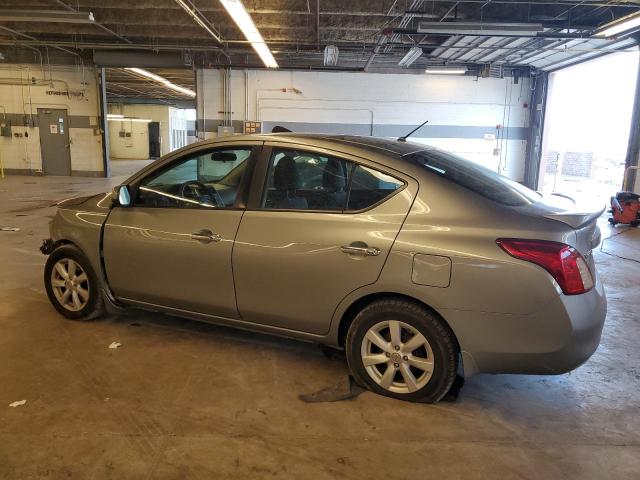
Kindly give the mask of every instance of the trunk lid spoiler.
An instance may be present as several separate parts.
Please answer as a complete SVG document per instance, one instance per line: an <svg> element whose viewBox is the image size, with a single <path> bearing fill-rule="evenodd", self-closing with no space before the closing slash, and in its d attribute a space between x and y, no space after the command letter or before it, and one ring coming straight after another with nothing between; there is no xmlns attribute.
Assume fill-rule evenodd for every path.
<svg viewBox="0 0 640 480"><path fill-rule="evenodd" d="M574 229L579 229L597 220L602 214L606 208L605 204L584 197L576 199L567 195L556 193L542 195L539 203L532 205L541 217L561 222L569 226Z"/></svg>
<svg viewBox="0 0 640 480"><path fill-rule="evenodd" d="M561 212L547 214L543 217L561 222L575 229L578 229L594 221L602 215L606 207L603 204L599 209L592 211L574 211L570 210Z"/></svg>

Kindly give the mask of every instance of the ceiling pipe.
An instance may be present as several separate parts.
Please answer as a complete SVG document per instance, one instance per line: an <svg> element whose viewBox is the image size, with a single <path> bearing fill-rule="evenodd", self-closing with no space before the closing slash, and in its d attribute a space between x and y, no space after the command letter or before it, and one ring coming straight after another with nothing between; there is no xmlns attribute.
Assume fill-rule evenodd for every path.
<svg viewBox="0 0 640 480"><path fill-rule="evenodd" d="M532 35L512 33L495 33L497 32L481 33L477 32L471 33L466 33L463 31L457 31L453 28L450 30L444 30L436 35L449 36L455 35L473 37L495 37L518 38L538 38L561 39L585 39L594 38L591 33L568 33L546 32L539 32ZM412 35L423 33L413 29L393 29L393 34L399 34Z"/></svg>
<svg viewBox="0 0 640 480"><path fill-rule="evenodd" d="M46 42L41 42L36 38L24 33L15 30L8 27L0 26L0 28L13 34L29 39L29 40L38 42L39 45L46 47L51 46L56 49L75 56L79 56L77 53L67 49L60 46L52 45ZM7 43L10 45L19 44L19 40Z"/></svg>
<svg viewBox="0 0 640 480"><path fill-rule="evenodd" d="M132 44L133 42L115 32L102 24L98 22L94 22L95 25L111 35L128 44ZM62 0L52 0L57 4L71 12L77 12L77 10L72 7L68 5Z"/></svg>
<svg viewBox="0 0 640 480"><path fill-rule="evenodd" d="M573 1L551 0L531 0L527 1L515 0L492 0L492 4L526 5L547 5L571 7L575 6L594 7L622 7L638 9L638 4L618 1L614 3L599 1ZM471 4L486 4L488 0L461 0L456 3ZM452 0L428 0L432 3L451 3ZM409 9L408 11L413 13L415 9Z"/></svg>

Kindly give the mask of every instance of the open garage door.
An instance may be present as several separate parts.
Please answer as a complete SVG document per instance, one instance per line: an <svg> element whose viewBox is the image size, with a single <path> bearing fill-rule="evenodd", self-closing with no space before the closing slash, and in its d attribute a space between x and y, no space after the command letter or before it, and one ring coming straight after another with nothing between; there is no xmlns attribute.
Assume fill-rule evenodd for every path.
<svg viewBox="0 0 640 480"><path fill-rule="evenodd" d="M109 141L109 153L113 176L128 176L158 158L195 141L195 88L193 71L189 68L115 67L106 67L106 82Z"/></svg>
<svg viewBox="0 0 640 480"><path fill-rule="evenodd" d="M607 202L610 197L622 188L638 68L639 52L635 49L627 52L612 54L551 73L549 79L549 86L540 171L539 189L545 192L554 192L577 196L587 195L600 201Z"/></svg>

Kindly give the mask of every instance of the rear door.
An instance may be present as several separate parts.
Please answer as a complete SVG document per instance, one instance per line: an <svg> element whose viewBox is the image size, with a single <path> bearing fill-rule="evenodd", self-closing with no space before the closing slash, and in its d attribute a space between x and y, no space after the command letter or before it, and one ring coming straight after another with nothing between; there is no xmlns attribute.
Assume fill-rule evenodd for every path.
<svg viewBox="0 0 640 480"><path fill-rule="evenodd" d="M264 150L254 178L249 208L244 215L237 235L233 258L233 266L239 312L243 320L314 334L326 334L335 308L344 297L357 288L376 282L390 250L417 192L417 181L363 159L307 147L299 149L286 144L274 144Z"/></svg>

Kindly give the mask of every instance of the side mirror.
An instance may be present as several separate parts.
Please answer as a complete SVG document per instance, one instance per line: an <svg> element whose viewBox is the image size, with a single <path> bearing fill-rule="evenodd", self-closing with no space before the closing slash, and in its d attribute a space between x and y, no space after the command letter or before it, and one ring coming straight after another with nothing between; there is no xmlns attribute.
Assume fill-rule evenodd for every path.
<svg viewBox="0 0 640 480"><path fill-rule="evenodd" d="M127 207L131 206L131 198L129 190L127 185L120 185L113 188L112 194L112 199L114 206L118 206Z"/></svg>

